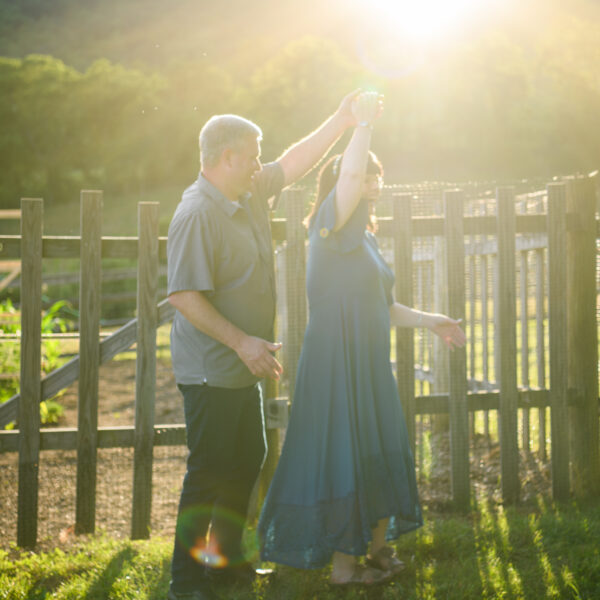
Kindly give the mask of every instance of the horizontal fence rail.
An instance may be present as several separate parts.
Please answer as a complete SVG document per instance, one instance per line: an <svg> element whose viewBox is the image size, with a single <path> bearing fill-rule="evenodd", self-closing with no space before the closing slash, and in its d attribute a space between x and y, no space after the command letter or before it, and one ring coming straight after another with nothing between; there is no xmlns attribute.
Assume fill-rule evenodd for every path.
<svg viewBox="0 0 600 600"><path fill-rule="evenodd" d="M137 328L138 318L132 320L113 333L103 339L100 343L99 365L105 364L121 353L132 347L137 339ZM79 379L80 367L80 356L76 356L61 367L49 374L41 380L41 392L40 401L46 400L53 397L59 392ZM21 394L17 394L0 406L0 428L6 427L9 423L16 420ZM174 313L174 307L165 299L157 305L157 323L159 327L172 320Z"/></svg>
<svg viewBox="0 0 600 600"><path fill-rule="evenodd" d="M80 258L80 238L75 236L44 236L42 246L42 258ZM102 237L101 254L103 258L138 259L137 237L117 237ZM412 220L412 236L418 237L443 235L445 218L441 217L414 216ZM497 231L496 217L482 216L463 216L463 231L465 235L483 234L495 235ZM515 215L515 233L547 233L547 223L545 215ZM0 235L0 259L13 259L20 258L20 235ZM273 218L272 223L272 237L275 242L282 242L286 240L286 218ZM382 217L378 219L379 234L386 237L393 237L394 230L393 217ZM567 231L578 228L579 218L570 212L567 216ZM159 237L159 259L166 262L166 237ZM600 221L596 221L596 236L600 238Z"/></svg>

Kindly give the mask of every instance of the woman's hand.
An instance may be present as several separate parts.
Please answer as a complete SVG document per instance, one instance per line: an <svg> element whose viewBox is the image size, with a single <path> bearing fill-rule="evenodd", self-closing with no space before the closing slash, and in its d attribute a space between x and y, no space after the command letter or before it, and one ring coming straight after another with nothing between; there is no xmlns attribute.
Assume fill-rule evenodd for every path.
<svg viewBox="0 0 600 600"><path fill-rule="evenodd" d="M455 347L463 347L466 342L466 336L463 330L460 326L462 319L456 320L442 314L428 314L422 324L428 328L428 329L441 338L448 348L452 350Z"/></svg>
<svg viewBox="0 0 600 600"><path fill-rule="evenodd" d="M354 98L351 107L355 122L356 125L367 123L370 125L380 116L383 111L383 96L375 92L363 92Z"/></svg>

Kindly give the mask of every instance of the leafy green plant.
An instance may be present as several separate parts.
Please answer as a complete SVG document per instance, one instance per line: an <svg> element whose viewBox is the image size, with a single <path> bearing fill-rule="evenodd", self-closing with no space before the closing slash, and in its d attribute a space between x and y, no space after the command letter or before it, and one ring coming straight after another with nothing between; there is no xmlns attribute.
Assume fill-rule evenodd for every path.
<svg viewBox="0 0 600 600"><path fill-rule="evenodd" d="M40 412L41 422L44 424L57 424L64 413L64 409L62 405L55 400L49 400L41 402L40 407Z"/></svg>
<svg viewBox="0 0 600 600"><path fill-rule="evenodd" d="M63 333L67 332L67 323L65 319L61 317L60 312L63 308L67 308L71 306L67 301L61 300L51 305L43 314L41 325L42 333ZM60 345L60 341L56 339L45 339L42 344L42 370L46 373L51 372L60 366L64 362L60 357L61 352Z"/></svg>
<svg viewBox="0 0 600 600"><path fill-rule="evenodd" d="M18 373L19 375L20 353L20 349L19 344L12 341L7 341L0 344L0 372L3 376L0 380L0 403L4 402L18 392L19 386ZM0 303L0 330L2 333L11 334L17 333L20 329L20 313L9 298L6 302Z"/></svg>
<svg viewBox="0 0 600 600"><path fill-rule="evenodd" d="M0 403L3 403L19 392L20 346L18 340L10 339L0 344L0 372L4 375L0 382ZM72 309L67 301L62 300L52 304L48 309L43 312L41 322L41 334L64 333L68 330L67 321L61 314ZM61 366L65 362L61 355L60 339L46 339L42 341L41 353L42 357L42 369L43 375L49 373ZM0 327L3 334L20 334L20 312L14 305L11 300L7 299L0 304ZM52 399L42 402L40 407L41 424L57 423L64 412L63 407L55 400L60 394Z"/></svg>

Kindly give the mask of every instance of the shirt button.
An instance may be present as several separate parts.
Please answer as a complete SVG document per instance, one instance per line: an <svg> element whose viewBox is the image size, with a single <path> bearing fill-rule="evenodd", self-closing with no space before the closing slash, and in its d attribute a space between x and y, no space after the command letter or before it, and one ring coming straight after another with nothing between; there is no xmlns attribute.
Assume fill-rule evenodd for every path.
<svg viewBox="0 0 600 600"><path fill-rule="evenodd" d="M329 233L329 230L326 228L324 227L320 229L320 233L319 231L321 237L324 238L328 237Z"/></svg>

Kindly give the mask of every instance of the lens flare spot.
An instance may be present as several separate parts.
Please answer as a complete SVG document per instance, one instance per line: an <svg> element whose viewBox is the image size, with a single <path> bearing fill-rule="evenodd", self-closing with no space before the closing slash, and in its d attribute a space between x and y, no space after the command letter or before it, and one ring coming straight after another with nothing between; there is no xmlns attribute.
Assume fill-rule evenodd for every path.
<svg viewBox="0 0 600 600"><path fill-rule="evenodd" d="M205 539L199 538L194 546L190 550L190 554L198 563L203 564L212 568L225 568L228 564L228 559L220 553L218 544L215 540L211 539L207 542Z"/></svg>
<svg viewBox="0 0 600 600"><path fill-rule="evenodd" d="M243 550L244 556L228 557L215 534L221 528L232 530L238 529L244 532L245 526L245 516L225 508L206 505L192 505L182 510L178 517L176 532L178 541L197 562L211 568L223 568L227 566L235 566L248 560L256 553L253 548Z"/></svg>

